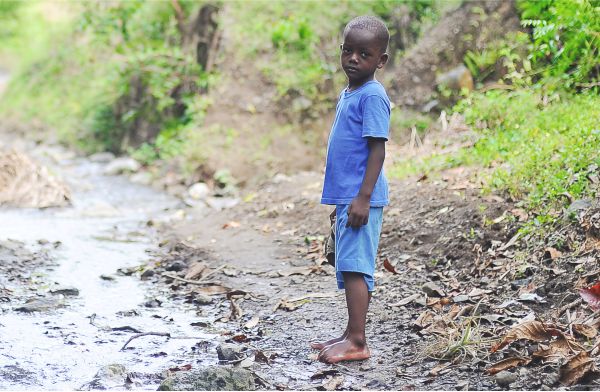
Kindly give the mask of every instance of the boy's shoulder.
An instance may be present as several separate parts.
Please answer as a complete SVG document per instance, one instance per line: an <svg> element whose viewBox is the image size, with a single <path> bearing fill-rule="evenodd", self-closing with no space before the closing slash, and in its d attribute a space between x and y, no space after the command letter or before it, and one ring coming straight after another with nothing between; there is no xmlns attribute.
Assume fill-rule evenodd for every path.
<svg viewBox="0 0 600 392"><path fill-rule="evenodd" d="M379 81L375 80L365 84L361 94L363 97L376 96L381 96L384 100L389 101L389 98L386 91L384 87Z"/></svg>

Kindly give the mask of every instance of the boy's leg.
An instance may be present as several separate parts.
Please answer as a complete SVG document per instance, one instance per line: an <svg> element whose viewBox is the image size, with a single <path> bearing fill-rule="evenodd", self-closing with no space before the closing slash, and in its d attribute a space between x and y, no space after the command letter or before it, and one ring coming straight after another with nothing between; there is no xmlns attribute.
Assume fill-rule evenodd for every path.
<svg viewBox="0 0 600 392"><path fill-rule="evenodd" d="M334 363L346 360L362 360L370 357L370 352L367 345L365 332L366 318L370 298L370 294L363 274L350 272L343 273L348 313L348 325L345 333L343 339L324 348L319 355L318 360L329 363Z"/></svg>

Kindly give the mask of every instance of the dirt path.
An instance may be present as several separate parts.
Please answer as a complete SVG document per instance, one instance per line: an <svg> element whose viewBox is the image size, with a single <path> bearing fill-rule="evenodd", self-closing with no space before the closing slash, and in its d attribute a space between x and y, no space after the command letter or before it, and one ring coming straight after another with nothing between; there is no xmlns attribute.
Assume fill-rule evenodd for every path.
<svg viewBox="0 0 600 392"><path fill-rule="evenodd" d="M247 347L259 350L274 358L269 364L253 364L254 368L269 383L266 387L284 389L314 389L324 383L338 383L341 389L442 389L467 388L490 389L496 384L469 363L450 366L443 375L428 378L427 373L439 362L420 356L426 340L413 323L424 306L413 303L402 306L391 306L404 298L421 293L423 284L437 280L444 270L442 263L471 264L474 258L473 245L481 241L484 214L492 219L501 215L505 205L478 197L456 185L445 182L421 184L415 180L393 183L392 204L386 211L377 277L378 284L369 315L368 330L373 356L369 361L331 366L316 362L307 342L340 334L346 321L343 292L336 290L333 268L322 264L322 239L327 230L328 207L319 205L321 177L318 173L303 173L265 184L251 202L243 203L234 209L218 212L202 212L164 233L174 243L182 239L184 243L167 260L180 259L200 250L212 268L224 267L218 279L224 286L252 294L235 301L243 313L232 316L232 303L224 298L213 308L202 308L212 328L225 329L223 340L234 338ZM397 275L387 271L382 265L384 258L396 263ZM255 328L243 328L255 316L261 318ZM466 239L472 228L477 234L473 239Z"/></svg>

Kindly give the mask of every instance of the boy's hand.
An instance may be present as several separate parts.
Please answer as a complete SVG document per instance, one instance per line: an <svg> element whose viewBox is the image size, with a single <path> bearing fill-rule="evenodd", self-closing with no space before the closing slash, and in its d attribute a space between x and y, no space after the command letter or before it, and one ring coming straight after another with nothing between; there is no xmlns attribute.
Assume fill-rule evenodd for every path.
<svg viewBox="0 0 600 392"><path fill-rule="evenodd" d="M346 227L359 228L362 226L367 224L369 215L370 207L370 198L359 194L356 198L354 198L349 207L348 214L348 218Z"/></svg>

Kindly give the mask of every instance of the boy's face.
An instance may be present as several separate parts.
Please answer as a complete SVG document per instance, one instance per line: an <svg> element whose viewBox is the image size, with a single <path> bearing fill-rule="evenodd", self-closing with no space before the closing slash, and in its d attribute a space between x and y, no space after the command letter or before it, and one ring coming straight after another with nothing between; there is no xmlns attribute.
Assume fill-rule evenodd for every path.
<svg viewBox="0 0 600 392"><path fill-rule="evenodd" d="M344 37L344 41L341 47L341 64L344 71L348 78L350 87L358 87L368 81L373 80L375 71L383 67L389 57L383 50L374 33L366 29L351 28Z"/></svg>

